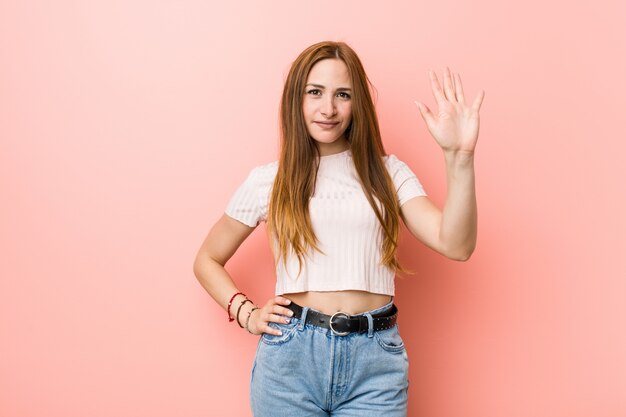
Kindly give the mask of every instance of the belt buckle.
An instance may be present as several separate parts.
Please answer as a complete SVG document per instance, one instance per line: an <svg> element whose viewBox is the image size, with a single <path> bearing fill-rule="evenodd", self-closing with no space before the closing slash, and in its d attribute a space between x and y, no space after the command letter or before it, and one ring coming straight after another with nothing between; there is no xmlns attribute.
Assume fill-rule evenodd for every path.
<svg viewBox="0 0 626 417"><path fill-rule="evenodd" d="M340 332L336 331L333 327L333 319L335 316L339 314L344 316L347 318L351 317L346 313L344 312L335 312L331 317L329 321L329 325L332 332L337 335L340 336L344 336L350 333L351 332Z"/></svg>

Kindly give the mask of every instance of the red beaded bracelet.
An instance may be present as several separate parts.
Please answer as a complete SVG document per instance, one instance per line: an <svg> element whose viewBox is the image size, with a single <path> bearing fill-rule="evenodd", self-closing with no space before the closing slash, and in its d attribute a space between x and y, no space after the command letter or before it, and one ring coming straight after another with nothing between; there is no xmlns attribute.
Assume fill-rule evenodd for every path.
<svg viewBox="0 0 626 417"><path fill-rule="evenodd" d="M231 317L230 312L230 308L234 299L238 294L242 294L243 296L247 298L247 296L241 292L236 292L231 298L228 304L228 306L227 313L229 322L231 322L235 320L235 318Z"/></svg>

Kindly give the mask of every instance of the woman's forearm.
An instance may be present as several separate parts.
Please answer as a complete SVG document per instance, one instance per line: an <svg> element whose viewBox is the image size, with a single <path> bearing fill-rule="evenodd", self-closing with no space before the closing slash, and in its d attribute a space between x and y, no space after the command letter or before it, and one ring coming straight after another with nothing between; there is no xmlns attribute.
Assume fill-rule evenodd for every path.
<svg viewBox="0 0 626 417"><path fill-rule="evenodd" d="M473 153L457 152L444 152L447 176L447 197L443 210L439 237L444 246L449 257L458 260L467 260L475 250L477 235L477 210L475 188L474 157Z"/></svg>
<svg viewBox="0 0 626 417"><path fill-rule="evenodd" d="M233 294L242 290L237 288L233 280L225 269L221 264L207 256L206 258L198 258L194 263L193 271L196 277L203 287L209 294L226 312L228 308L228 303ZM240 294L233 299L230 310L230 316L237 319L236 314L241 302L247 298ZM239 315L239 320L241 325L245 326L245 322L248 312L255 306L250 302L246 302L241 308ZM227 319L225 314L224 319Z"/></svg>

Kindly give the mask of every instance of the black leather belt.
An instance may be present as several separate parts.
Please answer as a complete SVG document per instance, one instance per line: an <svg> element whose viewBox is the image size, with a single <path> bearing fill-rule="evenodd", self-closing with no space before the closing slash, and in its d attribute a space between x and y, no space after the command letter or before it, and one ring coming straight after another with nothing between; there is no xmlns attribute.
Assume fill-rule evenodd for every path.
<svg viewBox="0 0 626 417"><path fill-rule="evenodd" d="M357 315L351 316L343 312L337 312L332 315L329 315L309 309L306 316L306 324L312 324L316 326L329 329L336 335L343 336L353 332L367 332L369 323L366 315ZM398 311L397 307L394 302L391 308L384 312L372 314L373 323L375 331L387 329L393 327L397 321ZM293 302L285 307L293 311L296 318L300 319L302 315L303 307Z"/></svg>

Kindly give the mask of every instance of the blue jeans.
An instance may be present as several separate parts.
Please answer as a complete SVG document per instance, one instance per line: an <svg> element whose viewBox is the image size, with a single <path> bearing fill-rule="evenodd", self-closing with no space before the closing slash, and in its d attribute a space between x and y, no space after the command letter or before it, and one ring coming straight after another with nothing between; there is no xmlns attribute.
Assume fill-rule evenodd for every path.
<svg viewBox="0 0 626 417"><path fill-rule="evenodd" d="M367 316L370 326L367 332L353 333L343 336L337 335L330 330L310 324L304 324L309 307L304 305L301 318L292 318L288 324L269 322L269 327L282 330L282 337L266 333L260 335L250 377L250 401L254 417L302 417L321 416L354 417L406 417L408 401L408 357L397 323L391 328L374 332L371 327L372 315L392 308L393 296L389 303L377 309L357 314Z"/></svg>

